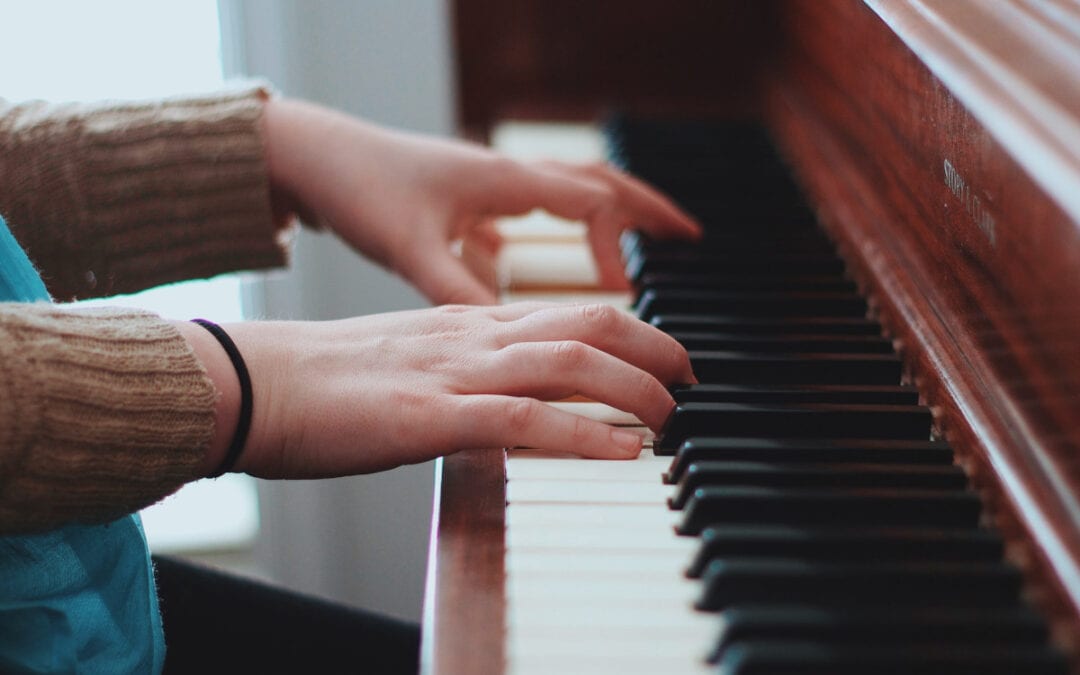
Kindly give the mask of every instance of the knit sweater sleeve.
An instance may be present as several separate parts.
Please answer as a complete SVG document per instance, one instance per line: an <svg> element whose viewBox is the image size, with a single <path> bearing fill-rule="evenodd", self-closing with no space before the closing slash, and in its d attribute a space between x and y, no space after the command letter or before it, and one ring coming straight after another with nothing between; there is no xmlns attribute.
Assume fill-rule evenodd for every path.
<svg viewBox="0 0 1080 675"><path fill-rule="evenodd" d="M254 85L209 95L150 102L79 104L22 103L14 106L0 101L0 212L40 272L52 296L61 300L127 293L184 279L204 278L229 271L275 267L285 264L290 220L273 213L260 119L268 91Z"/></svg>
<svg viewBox="0 0 1080 675"><path fill-rule="evenodd" d="M153 503L194 478L213 429L213 410L217 394L208 376L177 329L148 312L126 309L75 310L50 304L0 303L0 533L37 531L68 522L105 522Z"/></svg>

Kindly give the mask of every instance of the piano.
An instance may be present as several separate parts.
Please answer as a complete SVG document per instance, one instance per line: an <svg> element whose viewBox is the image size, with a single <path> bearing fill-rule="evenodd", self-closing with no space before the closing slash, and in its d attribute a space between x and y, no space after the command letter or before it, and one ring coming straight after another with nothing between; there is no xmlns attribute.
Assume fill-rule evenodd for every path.
<svg viewBox="0 0 1080 675"><path fill-rule="evenodd" d="M702 385L675 389L678 409L641 459L627 463L578 460L525 449L465 451L440 460L423 624L422 673L715 672L744 675L802 673L1080 673L1080 30L1080 6L1069 0L801 0L581 3L564 0L458 0L453 4L462 129L480 140L502 119L604 120L616 162L668 191L706 224L708 235L698 247L628 236L623 249L634 291L627 308L684 342ZM614 425L636 421L601 408Z"/></svg>

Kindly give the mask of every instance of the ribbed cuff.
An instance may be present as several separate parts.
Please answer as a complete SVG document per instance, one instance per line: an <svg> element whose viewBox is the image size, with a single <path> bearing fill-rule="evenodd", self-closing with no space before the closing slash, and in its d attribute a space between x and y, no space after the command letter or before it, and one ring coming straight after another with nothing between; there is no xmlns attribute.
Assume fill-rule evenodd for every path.
<svg viewBox="0 0 1080 675"><path fill-rule="evenodd" d="M0 303L0 532L44 530L67 522L103 522L154 503L195 477L213 432L216 389L184 339L173 326L150 313L131 309L67 310L46 304L32 305Z"/></svg>
<svg viewBox="0 0 1080 675"><path fill-rule="evenodd" d="M260 119L268 92L264 86L251 85L207 96L171 99L163 102L74 105L28 104L6 112L0 120L0 150L8 155L0 161L0 206L32 259L41 270L52 295L62 300L131 292L184 279L210 277L224 272L282 266L286 263L285 223L274 220ZM5 176L17 184L2 185Z"/></svg>

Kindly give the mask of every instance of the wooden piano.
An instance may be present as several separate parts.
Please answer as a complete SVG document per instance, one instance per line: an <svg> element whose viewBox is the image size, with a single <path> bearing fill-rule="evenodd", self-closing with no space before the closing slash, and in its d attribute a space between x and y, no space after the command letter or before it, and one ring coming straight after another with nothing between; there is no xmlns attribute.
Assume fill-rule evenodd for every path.
<svg viewBox="0 0 1080 675"><path fill-rule="evenodd" d="M704 387L684 393L670 425L641 463L653 478L630 477L623 464L531 458L518 452L468 451L441 460L424 621L422 669L426 673L583 672L874 673L1080 673L1080 21L1080 5L1070 0L684 0L581 3L568 0L458 0L453 4L462 128L482 139L499 119L613 120L620 161L675 195L710 227L708 243L691 251L640 239L626 248L643 318L684 337ZM565 475L579 495L594 486L634 514L627 522L599 507L575 516L561 497L530 497L530 490ZM633 533L628 550L606 549L608 533ZM560 506L559 517L524 517L547 500ZM867 375L887 360L899 368L880 382ZM665 623L679 611L689 617L686 632ZM677 597L666 604L651 590L670 586ZM887 412L920 419L906 431ZM681 513L669 510L664 496L687 501ZM628 616L638 610L653 617L637 627ZM836 254L839 271L819 267ZM521 530L535 520L544 537ZM806 375L805 360L827 375ZM667 473L689 485L663 485ZM652 548L674 551L668 564Z"/></svg>

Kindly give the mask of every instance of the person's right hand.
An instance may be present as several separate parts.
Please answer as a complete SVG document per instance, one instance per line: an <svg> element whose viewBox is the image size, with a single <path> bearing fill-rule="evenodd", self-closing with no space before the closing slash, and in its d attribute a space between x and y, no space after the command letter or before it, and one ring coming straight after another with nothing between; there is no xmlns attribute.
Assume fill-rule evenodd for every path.
<svg viewBox="0 0 1080 675"><path fill-rule="evenodd" d="M225 326L249 365L254 391L252 430L235 470L263 477L309 478L372 472L419 462L467 448L536 447L598 458L632 458L640 454L641 436L540 403L579 394L636 415L653 430L659 430L675 405L666 386L695 381L686 352L671 336L609 306L519 303L500 306L449 306L327 322L248 322ZM239 404L235 374L220 348L201 328L183 327L223 395L219 407L222 424L205 466L207 475L219 464L231 434Z"/></svg>

